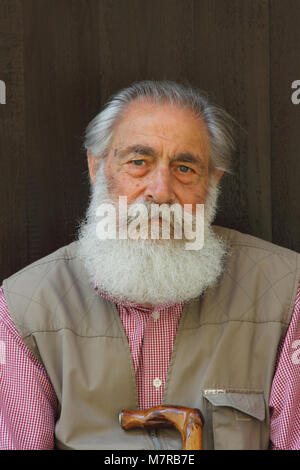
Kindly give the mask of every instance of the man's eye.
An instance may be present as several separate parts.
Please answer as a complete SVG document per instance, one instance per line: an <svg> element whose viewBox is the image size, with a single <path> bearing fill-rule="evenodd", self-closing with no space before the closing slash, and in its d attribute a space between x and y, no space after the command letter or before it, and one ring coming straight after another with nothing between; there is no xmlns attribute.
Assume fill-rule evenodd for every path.
<svg viewBox="0 0 300 470"><path fill-rule="evenodd" d="M143 160L132 160L131 163L135 166L143 166L143 162L144 163L146 162Z"/></svg>
<svg viewBox="0 0 300 470"><path fill-rule="evenodd" d="M180 171L180 172L185 173L191 172L192 171L189 167L181 165L181 166L178 167Z"/></svg>

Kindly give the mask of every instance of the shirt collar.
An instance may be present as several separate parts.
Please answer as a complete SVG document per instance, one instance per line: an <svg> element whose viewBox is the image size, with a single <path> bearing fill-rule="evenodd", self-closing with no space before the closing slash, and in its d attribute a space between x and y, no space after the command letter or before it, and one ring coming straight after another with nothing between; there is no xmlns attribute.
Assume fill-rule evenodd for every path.
<svg viewBox="0 0 300 470"><path fill-rule="evenodd" d="M120 300L104 291L104 290L100 289L98 283L94 283L94 289L97 293L97 294L114 303L122 307L126 307L144 311L148 312L152 312L153 310L157 311L161 310L172 309L178 306L182 306L184 302L175 303L171 303L159 304L154 307L146 307L136 303L128 301L129 300Z"/></svg>

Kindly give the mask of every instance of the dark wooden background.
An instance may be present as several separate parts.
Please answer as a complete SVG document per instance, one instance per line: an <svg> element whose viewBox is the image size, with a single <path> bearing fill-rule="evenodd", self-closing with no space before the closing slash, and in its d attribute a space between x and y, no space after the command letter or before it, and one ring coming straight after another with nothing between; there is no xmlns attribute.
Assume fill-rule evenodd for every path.
<svg viewBox="0 0 300 470"><path fill-rule="evenodd" d="M300 247L299 196L300 107L291 103L291 83L300 78L300 0L0 0L0 79L7 83L7 104L0 106L0 214L1 230L0 279L4 278L24 266L74 239L79 221L83 216L87 205L89 188L85 154L82 147L82 137L86 125L112 93L136 80L145 79L164 79L185 80L210 92L242 126L237 133L238 146L233 165L234 174L224 178L220 212L216 223L244 231L298 251Z"/></svg>

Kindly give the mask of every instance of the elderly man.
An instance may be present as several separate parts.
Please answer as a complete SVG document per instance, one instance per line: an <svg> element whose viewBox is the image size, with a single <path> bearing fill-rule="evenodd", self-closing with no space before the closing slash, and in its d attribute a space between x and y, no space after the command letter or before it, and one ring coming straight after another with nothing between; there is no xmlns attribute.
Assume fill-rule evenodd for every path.
<svg viewBox="0 0 300 470"><path fill-rule="evenodd" d="M78 240L36 262L3 281L1 301L1 345L0 448L6 449L181 449L181 442L178 430L166 428L151 430L139 428L126 431L120 427L119 412L123 409L145 409L165 404L199 409L204 419L203 449L300 449L299 412L299 296L297 292L300 273L298 254L246 234L212 225L216 211L219 181L225 171L229 170L233 143L229 116L197 90L172 82L138 82L115 95L88 126L85 139L92 192L87 215L80 228ZM147 214L135 224L135 233L142 227L156 227L156 237L119 236L121 229L137 221L135 215L121 217L120 198L125 198L129 209L141 204ZM175 229L180 219L170 215L170 238L163 236L164 217L160 211L153 216L152 207L183 207L182 219L192 221L192 230L176 238ZM104 204L117 210L116 237L99 236L99 215ZM190 232L204 234L204 243L197 249L187 249ZM204 217L198 218L197 208L204 204Z"/></svg>

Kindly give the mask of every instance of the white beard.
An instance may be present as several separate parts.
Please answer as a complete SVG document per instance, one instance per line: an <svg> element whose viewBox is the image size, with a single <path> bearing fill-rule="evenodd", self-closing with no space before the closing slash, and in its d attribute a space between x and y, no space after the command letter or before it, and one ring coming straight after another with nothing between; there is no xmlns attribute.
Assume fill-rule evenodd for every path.
<svg viewBox="0 0 300 470"><path fill-rule="evenodd" d="M204 247L200 250L185 250L183 240L163 240L99 239L96 233L96 228L99 218L96 214L96 210L101 203L108 202L112 203L108 196L106 180L103 169L103 161L97 172L95 185L92 189L91 200L87 211L86 218L81 224L78 237L79 255L87 272L90 282L97 285L100 290L121 301L126 301L142 304L161 305L159 304L186 302L200 296L209 287L213 287L223 271L225 257L227 253L225 242L215 234L211 227L216 212L218 192L217 184L212 184L205 202Z"/></svg>

